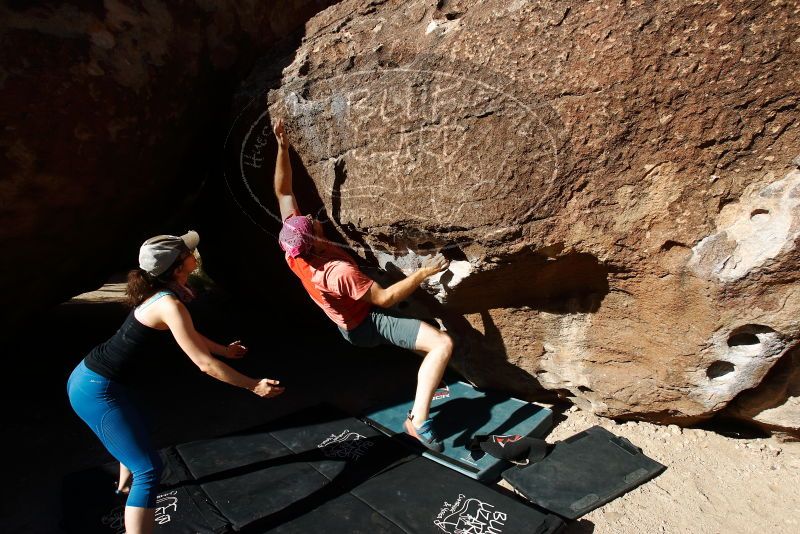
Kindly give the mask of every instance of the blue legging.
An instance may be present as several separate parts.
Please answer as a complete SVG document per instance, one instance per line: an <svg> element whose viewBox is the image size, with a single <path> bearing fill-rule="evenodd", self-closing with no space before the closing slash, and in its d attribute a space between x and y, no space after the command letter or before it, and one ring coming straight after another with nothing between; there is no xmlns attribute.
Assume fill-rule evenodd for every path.
<svg viewBox="0 0 800 534"><path fill-rule="evenodd" d="M124 386L92 371L82 361L71 373L67 386L70 402L74 410L94 432L112 455L132 472L133 480L126 506L149 508L154 508L162 463L157 451L152 447L149 435L139 412L131 402Z"/></svg>

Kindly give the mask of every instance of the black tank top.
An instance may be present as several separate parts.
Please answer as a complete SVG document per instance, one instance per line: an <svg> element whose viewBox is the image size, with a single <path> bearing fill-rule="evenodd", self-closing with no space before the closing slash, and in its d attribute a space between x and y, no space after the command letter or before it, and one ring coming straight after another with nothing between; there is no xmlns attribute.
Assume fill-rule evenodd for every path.
<svg viewBox="0 0 800 534"><path fill-rule="evenodd" d="M169 329L160 330L146 326L137 320L134 314L135 309L131 311L117 332L108 340L92 349L84 360L87 367L91 370L109 379L122 383L128 383L131 378L142 376L146 369L157 369L158 365L156 360L161 350L172 336ZM148 306L163 296L172 293L166 292L160 292L152 297L142 308Z"/></svg>

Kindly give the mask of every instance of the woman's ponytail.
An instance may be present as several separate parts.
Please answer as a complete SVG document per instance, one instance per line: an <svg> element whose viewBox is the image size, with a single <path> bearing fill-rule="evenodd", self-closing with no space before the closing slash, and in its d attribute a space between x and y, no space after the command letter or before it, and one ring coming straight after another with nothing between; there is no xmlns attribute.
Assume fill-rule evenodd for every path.
<svg viewBox="0 0 800 534"><path fill-rule="evenodd" d="M142 269L137 268L130 271L127 276L126 299L126 303L131 307L135 307L140 305L157 291L157 286L161 285L156 281Z"/></svg>

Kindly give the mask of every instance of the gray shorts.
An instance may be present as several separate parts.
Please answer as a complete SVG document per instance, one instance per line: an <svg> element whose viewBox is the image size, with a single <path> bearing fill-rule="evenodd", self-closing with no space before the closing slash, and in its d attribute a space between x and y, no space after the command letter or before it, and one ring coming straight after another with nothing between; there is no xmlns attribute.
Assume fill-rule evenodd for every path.
<svg viewBox="0 0 800 534"><path fill-rule="evenodd" d="M414 349L421 324L420 320L392 314L386 310L378 309L373 309L363 322L354 329L349 331L339 327L342 336L353 345L364 347L373 347L383 344L390 344L412 350Z"/></svg>

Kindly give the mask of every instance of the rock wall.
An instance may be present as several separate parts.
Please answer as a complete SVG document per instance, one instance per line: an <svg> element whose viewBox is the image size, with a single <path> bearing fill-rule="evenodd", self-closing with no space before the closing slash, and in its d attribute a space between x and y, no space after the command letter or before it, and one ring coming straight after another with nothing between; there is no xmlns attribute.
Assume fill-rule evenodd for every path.
<svg viewBox="0 0 800 534"><path fill-rule="evenodd" d="M455 365L474 382L538 399L549 391L604 416L687 423L703 420L754 393L775 364L795 366L786 356L800 336L800 293L797 288L800 174L790 163L800 151L798 116L800 34L798 2L688 1L649 3L561 1L344 1L311 19L305 39L269 96L270 109L244 112L231 131L240 131L227 148L239 158L227 177L241 190L243 211L275 219L270 190L247 187L271 173L270 119L285 116L301 172L296 184L303 209L330 219L327 232L345 241L367 265L396 273L413 267L437 249L453 260L451 269L426 288L432 297L418 313L436 316L458 340ZM797 372L783 372L768 403L770 408L796 402ZM239 96L250 98L268 74L256 74ZM787 428L800 428L796 414L774 424ZM750 420L754 411L738 407L736 413Z"/></svg>
<svg viewBox="0 0 800 534"><path fill-rule="evenodd" d="M219 123L226 121L232 89L250 69L255 59L298 30L309 17L332 2L323 0L209 2L201 0L186 2L108 0L104 1L39 3L8 2L0 6L0 252L0 290L5 304L0 312L0 335L12 332L15 325L35 311L101 284L112 270L134 266L139 243L153 233L186 231L184 223L169 222L189 204L205 178L221 143Z"/></svg>

